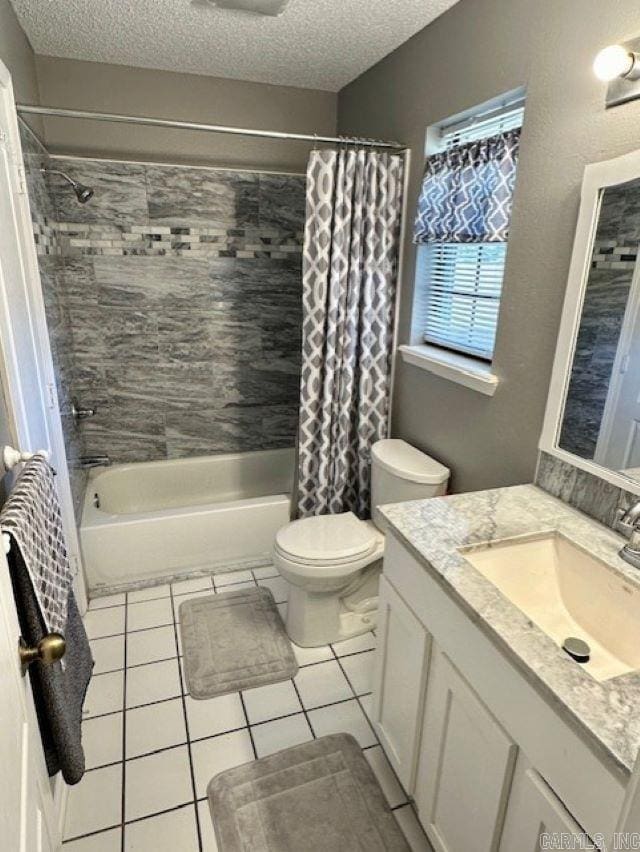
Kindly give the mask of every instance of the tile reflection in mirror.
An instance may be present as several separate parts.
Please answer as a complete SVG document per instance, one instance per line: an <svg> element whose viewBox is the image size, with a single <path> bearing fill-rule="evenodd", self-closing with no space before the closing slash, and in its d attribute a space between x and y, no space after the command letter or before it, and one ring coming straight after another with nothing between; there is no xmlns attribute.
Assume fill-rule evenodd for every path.
<svg viewBox="0 0 640 852"><path fill-rule="evenodd" d="M637 265L638 245L640 238L640 179L603 190L561 428L559 443L560 448L610 469L640 477L640 284Z"/></svg>

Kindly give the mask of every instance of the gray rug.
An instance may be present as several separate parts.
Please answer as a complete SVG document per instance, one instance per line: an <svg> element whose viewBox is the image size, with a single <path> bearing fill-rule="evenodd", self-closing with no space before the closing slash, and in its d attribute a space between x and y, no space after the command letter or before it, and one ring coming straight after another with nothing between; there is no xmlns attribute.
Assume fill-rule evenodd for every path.
<svg viewBox="0 0 640 852"><path fill-rule="evenodd" d="M332 852L409 852L409 848L385 799L378 783L356 740L349 734L335 734L291 748L219 774L209 782L207 793L220 852Z"/></svg>
<svg viewBox="0 0 640 852"><path fill-rule="evenodd" d="M298 667L290 641L287 636L271 591L266 588L251 588L194 598L181 603L179 611L185 675L188 692L194 699L206 699L227 693L259 686L291 678L297 673Z"/></svg>

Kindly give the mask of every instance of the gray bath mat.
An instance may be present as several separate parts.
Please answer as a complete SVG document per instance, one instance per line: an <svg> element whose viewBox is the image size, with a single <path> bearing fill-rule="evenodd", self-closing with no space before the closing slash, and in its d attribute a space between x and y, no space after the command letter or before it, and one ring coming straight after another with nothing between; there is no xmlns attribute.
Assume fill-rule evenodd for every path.
<svg viewBox="0 0 640 852"><path fill-rule="evenodd" d="M271 591L266 588L251 588L190 599L182 603L179 610L185 676L189 694L195 699L207 699L215 696L289 679L297 673L298 666Z"/></svg>
<svg viewBox="0 0 640 852"><path fill-rule="evenodd" d="M217 775L209 783L207 791L219 850L225 852L364 852L409 852L409 848L384 797L379 785L356 740L349 734L335 734L293 747Z"/></svg>

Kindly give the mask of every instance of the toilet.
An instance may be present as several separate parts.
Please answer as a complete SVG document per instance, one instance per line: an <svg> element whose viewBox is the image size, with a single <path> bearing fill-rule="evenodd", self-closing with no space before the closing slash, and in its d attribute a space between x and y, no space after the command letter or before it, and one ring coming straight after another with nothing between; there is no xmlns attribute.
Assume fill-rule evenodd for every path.
<svg viewBox="0 0 640 852"><path fill-rule="evenodd" d="M439 496L446 493L450 472L448 468L400 439L384 439L373 445L371 474L372 520L360 520L351 512L310 517L292 521L277 532L274 548L274 563L289 586L286 628L291 641L302 647L315 647L351 638L374 628L376 623L379 579L384 551L385 522L378 509L380 505Z"/></svg>

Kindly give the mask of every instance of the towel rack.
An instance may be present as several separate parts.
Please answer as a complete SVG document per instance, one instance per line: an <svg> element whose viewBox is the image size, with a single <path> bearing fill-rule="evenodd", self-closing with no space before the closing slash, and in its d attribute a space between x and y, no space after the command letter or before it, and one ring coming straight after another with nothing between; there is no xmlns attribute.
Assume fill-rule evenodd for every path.
<svg viewBox="0 0 640 852"><path fill-rule="evenodd" d="M2 453L2 462L6 473L11 470L18 464L27 461L37 455L41 455L49 462L51 453L46 450L39 450L35 452L23 452L5 444ZM3 546L5 554L9 553L11 545L11 540L8 533L2 533Z"/></svg>

